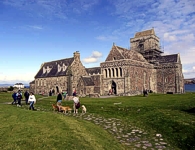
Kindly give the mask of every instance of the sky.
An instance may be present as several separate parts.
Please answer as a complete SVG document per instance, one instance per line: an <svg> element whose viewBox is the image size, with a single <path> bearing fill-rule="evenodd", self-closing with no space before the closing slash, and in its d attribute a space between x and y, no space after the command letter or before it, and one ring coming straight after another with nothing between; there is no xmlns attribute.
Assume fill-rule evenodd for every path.
<svg viewBox="0 0 195 150"><path fill-rule="evenodd" d="M130 38L133 38L136 32L154 28L156 34L160 39L161 48L165 55L179 53L182 61L184 78L195 78L195 0L105 0L0 0L0 84L13 84L20 82L26 85L33 80L42 63L72 57L75 51L79 51L81 60L83 64L86 68L91 67L99 67L101 62L104 62L112 47L113 43L121 47L126 48L130 48Z"/></svg>

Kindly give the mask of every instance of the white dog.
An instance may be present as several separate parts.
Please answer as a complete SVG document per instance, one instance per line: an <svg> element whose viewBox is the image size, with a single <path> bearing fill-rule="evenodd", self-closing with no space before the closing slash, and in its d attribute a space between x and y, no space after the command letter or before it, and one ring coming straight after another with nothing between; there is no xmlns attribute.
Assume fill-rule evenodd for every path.
<svg viewBox="0 0 195 150"><path fill-rule="evenodd" d="M85 106L84 105L80 106L82 107L82 113L86 113L87 110Z"/></svg>

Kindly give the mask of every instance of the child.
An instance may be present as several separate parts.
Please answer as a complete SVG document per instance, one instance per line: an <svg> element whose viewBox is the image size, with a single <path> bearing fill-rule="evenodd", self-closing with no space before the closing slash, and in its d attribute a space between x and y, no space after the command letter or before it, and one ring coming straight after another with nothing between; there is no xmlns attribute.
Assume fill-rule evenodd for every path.
<svg viewBox="0 0 195 150"><path fill-rule="evenodd" d="M36 103L36 99L33 93L31 91L30 93L30 97L29 95L28 103L30 103L29 111L30 110L31 110L32 107L32 110L36 110L34 108L34 104Z"/></svg>

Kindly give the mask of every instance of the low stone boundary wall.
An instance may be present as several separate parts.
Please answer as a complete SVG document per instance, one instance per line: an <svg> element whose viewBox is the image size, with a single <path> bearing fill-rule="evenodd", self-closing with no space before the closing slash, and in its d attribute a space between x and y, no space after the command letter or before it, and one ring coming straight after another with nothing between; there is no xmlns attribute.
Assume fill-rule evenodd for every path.
<svg viewBox="0 0 195 150"><path fill-rule="evenodd" d="M66 96L65 100L73 100L73 96Z"/></svg>
<svg viewBox="0 0 195 150"><path fill-rule="evenodd" d="M90 93L89 96L91 98L96 98L100 97L100 94L96 93Z"/></svg>

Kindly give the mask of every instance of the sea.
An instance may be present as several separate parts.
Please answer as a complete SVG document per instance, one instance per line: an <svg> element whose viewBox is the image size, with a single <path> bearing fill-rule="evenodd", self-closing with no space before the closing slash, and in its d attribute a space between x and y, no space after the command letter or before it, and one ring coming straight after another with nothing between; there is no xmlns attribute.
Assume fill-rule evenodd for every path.
<svg viewBox="0 0 195 150"><path fill-rule="evenodd" d="M195 84L185 84L184 88L185 86L185 91L188 92L195 92Z"/></svg>

